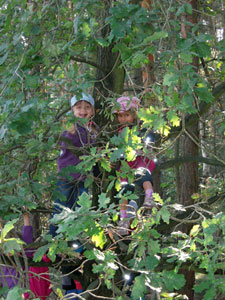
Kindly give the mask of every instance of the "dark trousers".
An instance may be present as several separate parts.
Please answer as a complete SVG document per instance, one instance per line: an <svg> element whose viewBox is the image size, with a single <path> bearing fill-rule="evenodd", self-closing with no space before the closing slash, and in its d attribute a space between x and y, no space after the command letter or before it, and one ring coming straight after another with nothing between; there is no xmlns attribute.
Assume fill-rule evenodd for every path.
<svg viewBox="0 0 225 300"><path fill-rule="evenodd" d="M74 209L78 206L77 201L79 196L84 192L88 193L88 188L87 190L84 186L84 182L80 182L75 184L74 182L70 182L66 180L58 180L57 184L56 193L58 194L60 193L66 200L67 201L63 201L62 199L57 198L54 203L54 209L53 216L58 213L62 212L62 208L56 204L60 204L67 208ZM56 234L57 226L56 226L52 224L50 225L50 229L49 231L53 238Z"/></svg>

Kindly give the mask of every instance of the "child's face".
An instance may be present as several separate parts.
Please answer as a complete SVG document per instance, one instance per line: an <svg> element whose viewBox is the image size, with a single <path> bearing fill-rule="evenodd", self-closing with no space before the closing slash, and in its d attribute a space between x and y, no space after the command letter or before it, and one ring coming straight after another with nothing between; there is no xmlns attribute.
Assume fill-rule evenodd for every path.
<svg viewBox="0 0 225 300"><path fill-rule="evenodd" d="M133 113L131 112L127 111L125 112L120 112L117 114L118 122L121 124L126 124L133 123L135 118L134 117Z"/></svg>
<svg viewBox="0 0 225 300"><path fill-rule="evenodd" d="M80 118L84 118L89 119L93 116L94 112L94 110L93 106L89 103L83 100L82 100L78 102L72 107L72 110L75 117Z"/></svg>

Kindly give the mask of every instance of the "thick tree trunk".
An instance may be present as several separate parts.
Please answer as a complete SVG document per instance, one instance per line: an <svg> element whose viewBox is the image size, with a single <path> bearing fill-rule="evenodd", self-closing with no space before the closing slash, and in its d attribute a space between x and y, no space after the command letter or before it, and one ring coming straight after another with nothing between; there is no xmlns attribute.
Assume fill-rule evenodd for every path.
<svg viewBox="0 0 225 300"><path fill-rule="evenodd" d="M187 162L182 164L181 169L181 174L183 174L181 183L180 198L180 203L186 206L193 204L193 200L191 196L198 191L199 180L198 171L198 163L196 162ZM197 144L199 135L198 128L198 124L196 124L189 129L188 132L189 135L185 134L182 138L182 156L198 156L198 150L199 152L198 146ZM196 143L194 141L195 139Z"/></svg>
<svg viewBox="0 0 225 300"><path fill-rule="evenodd" d="M119 52L112 52L114 45L113 41L109 46L105 47L99 46L97 50L97 64L101 66L101 70L97 68L96 76L96 80L94 88L94 97L96 100L96 120L100 126L105 125L106 121L104 115L101 113L106 106L106 98L110 96L112 97L118 95L120 95L123 91L124 84L125 74L124 68L120 67L121 61ZM99 11L99 17L98 22L102 29L100 32L100 38L106 38L110 33L110 29L109 25L105 24L105 20L109 15L109 11L113 1L105 1L103 9Z"/></svg>
<svg viewBox="0 0 225 300"><path fill-rule="evenodd" d="M182 164L181 170L182 178L180 192L180 203L186 206L192 205L194 201L191 196L198 191L199 182L198 169L198 163L194 162L188 162ZM188 131L188 136L187 134L182 137L182 156L190 155L191 156L198 156L198 145L193 140L198 140L199 134L198 128L198 124L195 125L191 127ZM184 287L181 291L181 293L187 295L189 300L194 300L194 292L193 288L195 281L195 275L194 271L185 270L181 270L181 273L185 275L186 283ZM188 234L192 226L186 224L182 226L182 231Z"/></svg>
<svg viewBox="0 0 225 300"><path fill-rule="evenodd" d="M97 56L96 60L97 64L101 66L101 70L97 68L96 77L96 81L94 87L94 91L93 95L96 101L96 113L95 120L98 125L102 128L108 121L104 114L108 105L110 104L106 102L106 99L110 97L115 98L122 94L124 86L125 72L124 68L121 67L120 52L112 52L114 45L113 43L106 47L99 46L97 50ZM110 33L110 29L109 25L105 24L105 20L109 15L109 11L113 1L105 1L103 9L99 11L99 16L98 23L102 29L99 36L101 38L106 38ZM104 174L99 175L101 182L101 188L94 183L93 190L93 205L98 205L98 196L101 192L105 192L108 182L104 183ZM109 195L112 200L115 193L113 188ZM111 129L109 125L106 129L110 132ZM111 175L115 175L113 169ZM109 175L107 173L107 178Z"/></svg>
<svg viewBox="0 0 225 300"><path fill-rule="evenodd" d="M182 179L180 193L180 203L187 207L193 203L192 195L198 191L199 182L198 167L198 163L193 162L191 163L183 163L181 169ZM198 156L199 149L198 148L199 138L199 134L198 121L197 123L188 128L182 138L182 147L181 145L182 156L190 155L191 156ZM182 290L181 288L181 293L187 295L189 300L194 300L194 291L193 289L195 281L195 275L194 271L184 270L180 270L181 273L185 275L186 283ZM191 4L193 11L192 15L186 18L193 24L197 24L197 14L198 0L189 0L188 2ZM188 234L192 226L186 224L182 226L182 231ZM199 63L197 57L193 57L193 64L197 73L198 67Z"/></svg>

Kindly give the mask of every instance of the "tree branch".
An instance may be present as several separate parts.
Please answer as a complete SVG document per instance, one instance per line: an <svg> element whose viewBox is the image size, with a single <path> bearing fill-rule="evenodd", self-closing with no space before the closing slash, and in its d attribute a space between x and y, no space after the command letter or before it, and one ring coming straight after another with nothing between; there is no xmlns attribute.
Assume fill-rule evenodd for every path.
<svg viewBox="0 0 225 300"><path fill-rule="evenodd" d="M215 159L206 158L201 156L186 156L184 157L178 157L174 159L167 161L158 162L155 169L167 169L175 166L179 164L190 162L197 162L204 163L210 165L222 167L225 167L225 163L223 164L222 162Z"/></svg>

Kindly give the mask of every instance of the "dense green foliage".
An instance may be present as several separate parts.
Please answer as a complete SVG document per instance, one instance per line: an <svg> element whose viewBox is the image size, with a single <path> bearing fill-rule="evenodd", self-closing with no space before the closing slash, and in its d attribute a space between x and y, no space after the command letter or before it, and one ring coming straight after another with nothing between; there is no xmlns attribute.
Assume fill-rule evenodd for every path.
<svg viewBox="0 0 225 300"><path fill-rule="evenodd" d="M225 75L224 56L225 47L222 9L225 1L199 1L198 10L194 10L189 1L152 1L150 11L141 6L141 1L122 0L118 1L89 0L81 1L32 1L12 0L0 2L0 199L0 215L2 224L0 252L15 254L24 246L18 238L10 236L11 231L17 227L24 207L33 212L44 208L45 214L40 213L42 240L44 244L39 245L33 261L38 262L47 250L50 257L54 262L59 254L72 261L76 267L84 268L85 272L81 277L87 288L92 289L103 285L93 293L115 299L129 299L125 292L126 286L122 277L126 273L133 273L137 275L130 288L133 299L137 299L151 290L161 299L183 299L179 291L185 284L185 279L180 270L193 269L197 274L204 273L204 281L198 280L194 287L196 295L200 294L204 300L219 299L225 295L223 271L225 246L224 242L225 220L223 208L224 194L224 147L223 140L225 123L223 117L224 109L222 101ZM124 163L120 175L111 168L120 158L121 153L125 153L129 161L135 150L141 148L140 139L133 129L132 139L127 131L121 138L115 133L113 109L118 93L118 88L97 90L96 83L102 82L112 75L111 82L124 86L124 91L134 93L143 100L139 115L145 128L151 129L160 136L153 155L159 159L158 169L162 171L159 194L155 194L155 200L161 204L159 209L154 208L151 218L140 210L133 222L134 232L124 241L117 242L118 200L112 196L112 190L120 191L118 177L129 173L129 180L133 181L133 175ZM97 146L90 149L90 155L83 155L83 162L73 169L88 173L96 163L100 166L101 181L89 175L85 183L90 189L90 195L84 194L78 199L81 207L75 211L65 210L53 219L59 226L58 235L54 241L47 233L57 174L56 160L60 151L58 144L59 135L64 129L62 123L65 117L67 128L72 124L72 116L68 113L70 96L83 91L95 92L98 109L96 119L100 114L105 121ZM187 208L177 202L177 186L175 170L186 159L199 161L200 186L198 192L193 195L193 205ZM199 158L185 158L175 156L175 145L178 138L188 133L188 126L199 121L201 138L191 137L199 147ZM154 55L154 82L145 91L135 83L134 71L143 67L149 63L148 54ZM64 240L79 240L84 243L86 250L81 260L86 262L82 265ZM109 69L101 61L100 52L108 49L117 56L115 62L109 61ZM92 185L95 181L98 186L97 204L92 202ZM20 299L21 290L16 287L6 299ZM117 74L125 69L125 81L116 82ZM180 224L188 224L191 229L187 234L180 231ZM56 288L60 278L52 277L55 292L61 295ZM199 21L194 24L190 20L196 13ZM185 28L187 36L181 35L182 24ZM137 199L138 195L126 195L130 199ZM97 71L102 72L102 78L96 76ZM116 242L110 239L112 231Z"/></svg>

